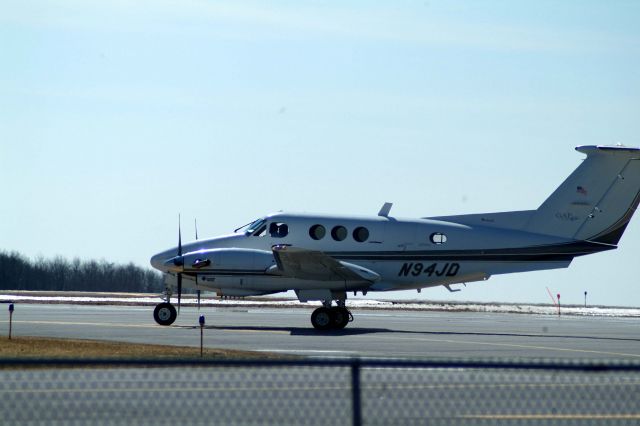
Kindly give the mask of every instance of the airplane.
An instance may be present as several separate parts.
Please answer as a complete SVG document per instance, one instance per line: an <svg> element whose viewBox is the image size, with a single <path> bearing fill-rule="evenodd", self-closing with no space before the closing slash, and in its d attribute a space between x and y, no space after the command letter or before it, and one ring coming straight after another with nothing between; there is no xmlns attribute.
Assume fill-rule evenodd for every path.
<svg viewBox="0 0 640 426"><path fill-rule="evenodd" d="M574 257L615 249L640 201L640 149L622 146L577 146L575 150L587 156L568 178L535 210L428 217L414 219L398 218L390 216L391 203L385 203L376 216L321 215L278 212L261 217L227 235L182 244L180 226L178 230L178 246L154 255L150 264L165 274L165 302L158 304L154 311L154 320L161 325L170 325L177 319L183 285L201 291L213 291L219 296L256 296L294 290L300 302L321 301L323 305L312 312L311 323L316 330L339 330L354 319L345 304L348 294L422 289L441 285L453 292L452 285L488 280L493 275L568 267ZM169 299L177 291L178 312Z"/></svg>

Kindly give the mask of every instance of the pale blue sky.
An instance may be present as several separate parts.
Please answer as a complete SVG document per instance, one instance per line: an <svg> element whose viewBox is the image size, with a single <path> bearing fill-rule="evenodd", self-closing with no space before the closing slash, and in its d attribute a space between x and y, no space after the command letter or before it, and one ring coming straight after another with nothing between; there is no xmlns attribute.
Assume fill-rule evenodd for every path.
<svg viewBox="0 0 640 426"><path fill-rule="evenodd" d="M261 215L281 209L322 213L375 214L384 201L394 201L393 215L408 217L536 208L579 163L583 155L573 151L574 145L622 143L640 147L640 2L539 1L313 2L103 1L20 1L4 2L0 16L0 175L3 185L0 213L0 248L30 255L99 258L148 266L149 256L176 243L177 212L182 212L184 236L193 236L193 218L197 216L202 237L224 233ZM617 251L577 259L568 270L501 276L451 295L443 288L396 294L400 298L548 302L545 286L563 294L563 301L581 303L586 289L593 303L640 306L637 265L640 248L640 218L634 217Z"/></svg>

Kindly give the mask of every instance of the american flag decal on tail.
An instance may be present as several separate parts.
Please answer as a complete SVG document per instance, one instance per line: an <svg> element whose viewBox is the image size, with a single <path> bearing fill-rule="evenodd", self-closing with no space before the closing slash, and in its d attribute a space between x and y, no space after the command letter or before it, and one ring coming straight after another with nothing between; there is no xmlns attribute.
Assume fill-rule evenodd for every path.
<svg viewBox="0 0 640 426"><path fill-rule="evenodd" d="M580 186L577 186L577 188L576 192L578 193L586 196L587 195L587 191L584 187Z"/></svg>

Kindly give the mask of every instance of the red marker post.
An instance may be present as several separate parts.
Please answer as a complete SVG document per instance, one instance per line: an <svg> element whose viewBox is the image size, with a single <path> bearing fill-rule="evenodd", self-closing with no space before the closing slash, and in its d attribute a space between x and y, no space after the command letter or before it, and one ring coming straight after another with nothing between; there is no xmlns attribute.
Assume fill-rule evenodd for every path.
<svg viewBox="0 0 640 426"><path fill-rule="evenodd" d="M561 313L560 299L560 295L558 292L557 296L558 306L558 314L560 317Z"/></svg>
<svg viewBox="0 0 640 426"><path fill-rule="evenodd" d="M12 336L12 316L15 308L13 303L11 303L8 308L10 317L9 324L9 340L11 340Z"/></svg>

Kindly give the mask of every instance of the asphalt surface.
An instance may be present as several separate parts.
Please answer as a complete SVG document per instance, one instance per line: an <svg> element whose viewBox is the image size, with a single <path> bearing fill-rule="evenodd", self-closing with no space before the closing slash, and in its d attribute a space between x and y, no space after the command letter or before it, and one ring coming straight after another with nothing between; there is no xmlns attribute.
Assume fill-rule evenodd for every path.
<svg viewBox="0 0 640 426"><path fill-rule="evenodd" d="M0 371L0 410L3 424L154 424L323 424L350 425L353 420L352 377L349 367L271 367L263 368L229 367L220 368L181 367L175 368L100 369L76 369L21 371ZM467 369L405 369L363 368L360 373L361 424L461 424L466 425L489 424L638 424L640 417L639 403L640 377L617 373L586 373L531 371L502 371Z"/></svg>
<svg viewBox="0 0 640 426"><path fill-rule="evenodd" d="M353 371L348 367L324 366L314 367L170 367L73 369L0 370L0 423L37 425L64 424L279 424L353 424ZM491 358L501 360L540 358L634 360L640 359L638 320L615 318L558 317L508 314L354 311L355 321L341 332L319 333L310 328L308 309L210 309L200 312L206 316L205 344L210 347L277 352L323 357ZM359 374L361 424L460 424L464 425L499 424L637 425L640 421L640 372L580 372L560 370L449 368L363 368ZM199 345L198 310L184 307L176 324L166 328L153 323L152 308L130 306L16 305L13 333L17 335L81 338L194 346L194 356ZM7 333L8 319L0 320L0 333Z"/></svg>
<svg viewBox="0 0 640 426"><path fill-rule="evenodd" d="M22 304L16 306L13 318L13 334L20 335L92 339L187 346L199 346L198 316L202 313L206 317L205 342L206 347L296 354L305 356L336 357L480 358L521 359L542 358L640 360L640 320L632 318L570 317L462 312L353 311L355 320L342 331L318 333L311 326L309 309L275 309L209 308L201 310L183 307L176 323L168 327L156 325L152 317L153 307ZM0 335L8 333L8 312L0 321Z"/></svg>

